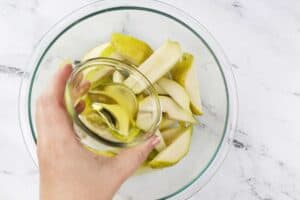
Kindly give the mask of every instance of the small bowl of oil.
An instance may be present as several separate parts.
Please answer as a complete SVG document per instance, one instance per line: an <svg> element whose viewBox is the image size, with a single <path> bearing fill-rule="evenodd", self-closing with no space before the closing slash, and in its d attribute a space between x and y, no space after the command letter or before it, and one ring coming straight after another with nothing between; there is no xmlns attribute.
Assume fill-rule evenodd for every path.
<svg viewBox="0 0 300 200"><path fill-rule="evenodd" d="M121 147L128 147L143 142L155 133L159 125L161 117L161 108L159 102L158 96L154 87L150 82L135 66L116 59L98 57L91 59L75 65L74 69L66 85L65 94L65 103L68 113L72 117L75 131L82 144L92 151L107 154L114 154L115 150ZM141 108L141 101L143 101L143 108ZM147 101L146 105L147 109L145 109L145 101Z"/></svg>

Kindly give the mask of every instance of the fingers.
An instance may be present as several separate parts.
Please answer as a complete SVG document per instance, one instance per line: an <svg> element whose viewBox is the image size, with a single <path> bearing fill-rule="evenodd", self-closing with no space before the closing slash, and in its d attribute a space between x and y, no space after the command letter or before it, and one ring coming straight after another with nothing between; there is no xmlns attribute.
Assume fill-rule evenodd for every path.
<svg viewBox="0 0 300 200"><path fill-rule="evenodd" d="M82 113L85 107L85 102L81 100L82 101L79 101L75 107L75 110L78 115L79 113L80 115L81 111Z"/></svg>
<svg viewBox="0 0 300 200"><path fill-rule="evenodd" d="M51 84L50 89L51 96L57 101L62 104L63 104L63 100L65 88L66 83L72 71L72 66L71 64L67 64L55 74L53 81Z"/></svg>
<svg viewBox="0 0 300 200"><path fill-rule="evenodd" d="M72 96L75 100L76 99L85 94L89 89L91 85L92 84L88 81L84 81L80 82L77 86L76 84L76 88L75 85L72 90Z"/></svg>
<svg viewBox="0 0 300 200"><path fill-rule="evenodd" d="M133 174L143 163L146 159L148 155L159 142L159 138L156 136L152 136L152 137L142 144L139 145L125 150L120 153L114 158L114 163L113 161L114 168L116 168L118 172L117 173L121 175L120 179L124 180Z"/></svg>
<svg viewBox="0 0 300 200"><path fill-rule="evenodd" d="M73 135L73 129L72 124L65 109L63 105L64 99L64 95L65 85L67 80L69 76L72 71L72 66L69 64L63 68L58 71L55 75L52 82L50 84L50 88L44 92L37 101L36 108L36 123L38 134L38 140L41 141L45 140L46 141L63 137Z"/></svg>

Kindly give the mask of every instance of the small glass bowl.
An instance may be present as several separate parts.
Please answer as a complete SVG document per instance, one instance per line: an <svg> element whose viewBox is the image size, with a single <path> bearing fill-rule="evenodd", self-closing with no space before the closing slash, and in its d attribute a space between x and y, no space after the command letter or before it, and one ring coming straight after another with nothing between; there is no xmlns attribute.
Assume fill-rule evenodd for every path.
<svg viewBox="0 0 300 200"><path fill-rule="evenodd" d="M67 110L73 121L76 132L80 140L84 145L97 151L107 149L107 147L102 144L108 145L108 147L126 147L138 144L144 141L153 135L158 128L161 117L161 109L157 93L150 81L134 66L123 62L119 60L110 58L98 57L83 62L76 65L66 85L65 94L65 102ZM133 86L131 87L126 86L118 81L114 82L112 79L117 74L125 79L129 77L135 79L135 84L134 86L146 88L141 94L136 94L136 96L141 95L150 99L150 107L147 113L149 117L149 123L146 129L140 131L138 135L131 140L126 141L122 141L109 134L110 129L106 126L101 131L108 134L97 134L97 130L86 123L79 117L84 108L84 101L80 100L90 92L97 88L96 92L103 92L103 87L96 87L97 84L104 82L102 85L108 80L119 87L125 87L130 90L131 90L134 95ZM89 77L90 73L95 73L95 77ZM85 90L79 87L81 86L88 85ZM128 103L138 103L136 102L130 102L130 98L126 98ZM137 109L136 113L139 113L137 105ZM83 108L79 109L80 104ZM138 114L136 114L135 119L137 118Z"/></svg>

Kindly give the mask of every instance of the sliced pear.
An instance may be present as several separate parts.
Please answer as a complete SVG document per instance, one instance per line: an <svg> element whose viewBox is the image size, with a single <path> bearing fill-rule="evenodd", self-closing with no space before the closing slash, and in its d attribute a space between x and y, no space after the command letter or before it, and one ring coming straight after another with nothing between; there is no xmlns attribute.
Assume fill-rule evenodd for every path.
<svg viewBox="0 0 300 200"><path fill-rule="evenodd" d="M188 53L184 53L180 62L177 63L175 67L171 71L173 79L175 80L184 87L189 95L191 103L191 109L194 114L199 115L203 114L203 112L200 94L200 89L194 64L194 60L193 55L192 55Z"/></svg>
<svg viewBox="0 0 300 200"><path fill-rule="evenodd" d="M171 119L188 122L195 124L197 122L191 113L183 109L175 102L170 98L165 96L159 96L159 99L162 110L162 112L166 113L170 119ZM152 111L153 107L151 97L145 97L139 104L139 111L150 112Z"/></svg>
<svg viewBox="0 0 300 200"><path fill-rule="evenodd" d="M93 89L93 90L88 91L88 97L90 98L86 98L86 102L88 99L90 103L86 105L92 106L91 105L91 103L94 102L99 102L109 104L116 104L117 102L110 96L105 92L100 90ZM88 108L87 106L86 108Z"/></svg>
<svg viewBox="0 0 300 200"><path fill-rule="evenodd" d="M119 141L115 138L113 137L111 133L104 124L100 123L95 123L89 120L87 116L88 115L81 115L83 114L79 115L79 118L85 126L98 135L107 139L114 141Z"/></svg>
<svg viewBox="0 0 300 200"><path fill-rule="evenodd" d="M119 33L113 33L111 39L111 43L118 54L120 54L124 59L130 61L128 62L132 63L136 65L139 65L145 61L152 53L153 52L150 46L144 42L138 39L131 36L126 35Z"/></svg>
<svg viewBox="0 0 300 200"><path fill-rule="evenodd" d="M110 45L105 48L101 53L100 55L101 57L105 57L112 58L120 60L124 60L124 58L119 54L117 52L113 45L110 42Z"/></svg>
<svg viewBox="0 0 300 200"><path fill-rule="evenodd" d="M103 116L104 117L103 118L109 127L114 130L121 135L126 136L128 135L129 131L130 120L129 116L127 112L122 106L115 104L94 103L93 103L92 106L99 114ZM108 112L113 115L114 119L111 119L107 117L109 116L104 116L107 112ZM113 121L116 120L116 122Z"/></svg>
<svg viewBox="0 0 300 200"><path fill-rule="evenodd" d="M166 41L163 45L156 50L139 68L139 71L145 75L151 83L154 83L168 72L177 62L181 57L181 51L180 46L177 42L171 41ZM125 80L124 83L125 84L130 88L132 88L135 93L139 93L145 89L147 85L143 84L139 84L135 78L131 76Z"/></svg>
<svg viewBox="0 0 300 200"><path fill-rule="evenodd" d="M131 119L132 118L135 116L138 108L138 103L135 95L132 90L122 84L116 84L112 85L109 85L104 88L104 91L110 96L119 104L125 109L126 109Z"/></svg>
<svg viewBox="0 0 300 200"><path fill-rule="evenodd" d="M155 133L155 134L160 140L160 141L155 147L155 149L159 152L160 152L164 149L166 148L166 144L163 137L162 136L158 128Z"/></svg>
<svg viewBox="0 0 300 200"><path fill-rule="evenodd" d="M138 107L138 105L136 97L132 90L121 84L112 84L110 85L105 85L100 87L100 86L89 91L89 94L90 98L97 100L95 101L100 101L101 103L118 104L124 108L125 109L126 109L131 119L133 119L137 111Z"/></svg>
<svg viewBox="0 0 300 200"><path fill-rule="evenodd" d="M144 99L146 95L142 93L137 95L136 95L138 102L142 101Z"/></svg>
<svg viewBox="0 0 300 200"><path fill-rule="evenodd" d="M168 93L161 88L157 83L154 83L153 85L157 93L157 94L162 95L168 95Z"/></svg>
<svg viewBox="0 0 300 200"><path fill-rule="evenodd" d="M153 123L153 119L154 120L152 116L153 116L152 113L144 112L139 112L137 116L136 125L140 128L145 131L148 131L151 127ZM158 128L155 133L155 135L157 135L159 137L160 141L155 147L156 150L160 152L161 151L166 147L166 145L162 136Z"/></svg>
<svg viewBox="0 0 300 200"><path fill-rule="evenodd" d="M145 131L148 131L151 127L152 126L154 121L153 114L150 112L139 112L137 115L136 122L136 126Z"/></svg>
<svg viewBox="0 0 300 200"><path fill-rule="evenodd" d="M162 131L161 132L162 137L163 137L166 144L167 145L171 144L174 140L174 139L178 137L183 130L185 128L181 127L174 127L176 128L172 128L166 129Z"/></svg>
<svg viewBox="0 0 300 200"><path fill-rule="evenodd" d="M83 147L92 152L96 154L101 155L107 157L112 157L118 154L119 150L120 149L114 148L108 147L108 146L98 142L99 141L96 141L91 137L88 135L84 136L86 137L81 138L80 142L83 144ZM75 130L81 132L82 130L80 129Z"/></svg>
<svg viewBox="0 0 300 200"><path fill-rule="evenodd" d="M171 119L167 119L169 118L163 116L161 121L159 129L162 131L162 130L167 129L171 127L176 125L177 123L177 121Z"/></svg>
<svg viewBox="0 0 300 200"><path fill-rule="evenodd" d="M200 89L199 82L196 76L196 72L194 67L192 67L190 71L187 74L186 85L186 89L190 96L191 102L191 109L194 114L198 115L202 115L203 113L202 103L200 93Z"/></svg>
<svg viewBox="0 0 300 200"><path fill-rule="evenodd" d="M141 131L140 129L136 127L132 127L127 135L122 135L118 133L120 132L113 131L111 132L113 136L119 140L120 141L128 143L132 142L140 133Z"/></svg>
<svg viewBox="0 0 300 200"><path fill-rule="evenodd" d="M113 69L109 67L102 67L100 68L94 68L90 70L84 75L85 79L86 80L90 82L94 85L100 81L104 81L102 79L108 75L113 72Z"/></svg>
<svg viewBox="0 0 300 200"><path fill-rule="evenodd" d="M151 151L148 156L146 160L146 164L147 166L147 162L151 161L158 153L158 151L154 149L154 150Z"/></svg>
<svg viewBox="0 0 300 200"><path fill-rule="evenodd" d="M98 57L105 57L114 58L116 59L123 60L122 57L118 54L113 46L110 42L108 42L100 45L92 49L85 54L81 60L82 62L87 60L90 59Z"/></svg>
<svg viewBox="0 0 300 200"><path fill-rule="evenodd" d="M105 57L109 57L116 52L116 51L111 43L108 43L110 44L105 47L107 48L105 48L100 52L99 56Z"/></svg>
<svg viewBox="0 0 300 200"><path fill-rule="evenodd" d="M108 43L102 44L92 49L87 53L85 54L81 60L81 61L85 61L89 59L101 56L101 54L106 48L110 46L110 45L109 41Z"/></svg>
<svg viewBox="0 0 300 200"><path fill-rule="evenodd" d="M118 154L112 151L107 150L107 151L98 150L90 147L86 145L82 145L85 146L83 147L90 151L98 155L104 156L107 157L113 157L117 155Z"/></svg>
<svg viewBox="0 0 300 200"><path fill-rule="evenodd" d="M161 78L157 83L169 96L185 110L190 112L190 99L188 94L182 86L176 82L172 80L165 78Z"/></svg>
<svg viewBox="0 0 300 200"><path fill-rule="evenodd" d="M177 163L188 153L191 141L192 132L192 128L191 126L183 130L179 136L168 146L155 157L149 164L152 168L161 168L171 166Z"/></svg>
<svg viewBox="0 0 300 200"><path fill-rule="evenodd" d="M123 82L125 78L119 71L115 71L113 74L113 82L118 83L122 83Z"/></svg>

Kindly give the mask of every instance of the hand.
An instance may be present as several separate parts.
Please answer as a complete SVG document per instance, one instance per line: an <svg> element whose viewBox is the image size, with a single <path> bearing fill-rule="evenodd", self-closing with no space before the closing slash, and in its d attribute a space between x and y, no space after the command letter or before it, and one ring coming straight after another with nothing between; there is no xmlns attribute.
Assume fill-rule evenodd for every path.
<svg viewBox="0 0 300 200"><path fill-rule="evenodd" d="M72 70L72 65L65 65L55 76L50 86L38 100L37 104L36 119L37 129L38 135L37 146L40 174L40 200L94 200L111 199L124 181L136 171L145 160L150 152L159 141L158 137L152 137L144 143L129 149L124 150L118 155L113 158L109 158L93 154L82 147L80 143L75 137L72 123L65 109L63 98L65 85L68 78Z"/></svg>

